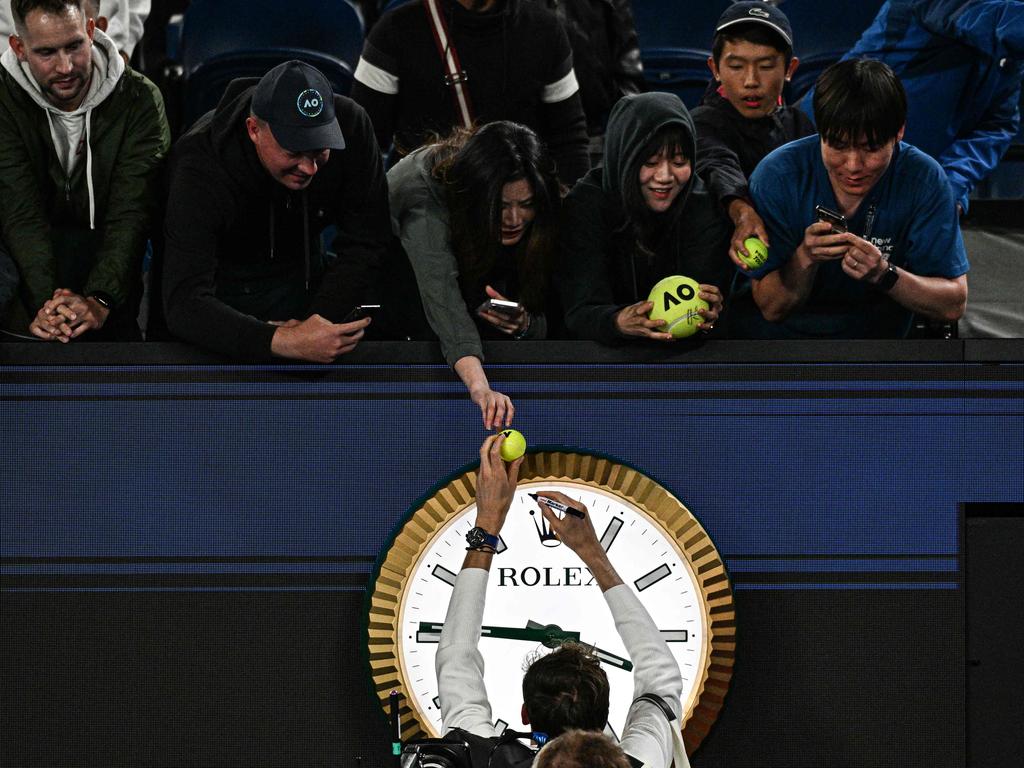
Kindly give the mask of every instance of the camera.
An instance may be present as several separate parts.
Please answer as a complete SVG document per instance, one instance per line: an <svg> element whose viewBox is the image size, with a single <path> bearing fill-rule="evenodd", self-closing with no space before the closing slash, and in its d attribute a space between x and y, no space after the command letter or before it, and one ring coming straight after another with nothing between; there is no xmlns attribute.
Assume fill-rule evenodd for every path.
<svg viewBox="0 0 1024 768"><path fill-rule="evenodd" d="M468 743L443 739L426 739L403 744L400 763L402 768L472 768L472 760Z"/></svg>

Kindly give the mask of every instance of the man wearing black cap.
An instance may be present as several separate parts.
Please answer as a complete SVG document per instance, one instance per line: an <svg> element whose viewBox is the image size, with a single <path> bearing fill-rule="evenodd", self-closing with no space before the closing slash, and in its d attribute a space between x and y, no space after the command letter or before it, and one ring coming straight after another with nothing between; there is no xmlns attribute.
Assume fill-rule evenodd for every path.
<svg viewBox="0 0 1024 768"><path fill-rule="evenodd" d="M390 234L386 182L372 127L364 110L346 97L335 95L328 80L313 67L295 60L277 66L262 78L232 81L217 108L203 117L174 145L169 166L170 186L165 225L164 303L169 330L183 339L244 360L266 360L275 356L327 363L355 348L371 320L340 323L355 305L372 302ZM322 252L321 232L330 225L335 225L334 258Z"/></svg>
<svg viewBox="0 0 1024 768"><path fill-rule="evenodd" d="M801 110L783 103L781 95L786 82L792 77L799 63L794 53L791 26L785 14L770 3L759 0L745 0L731 4L722 14L717 23L708 65L714 78L714 89L707 92L693 114L698 140L698 172L731 219L734 229L729 255L737 266L744 267L735 255L738 250L746 254L744 239L755 236L768 244L769 240L762 220L750 202L748 179L759 162L778 146L816 132L811 122Z"/></svg>

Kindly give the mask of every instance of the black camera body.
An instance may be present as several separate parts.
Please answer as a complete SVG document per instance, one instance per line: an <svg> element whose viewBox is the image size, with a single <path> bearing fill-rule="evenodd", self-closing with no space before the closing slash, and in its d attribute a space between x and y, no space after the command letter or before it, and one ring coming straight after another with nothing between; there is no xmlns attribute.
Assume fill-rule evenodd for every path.
<svg viewBox="0 0 1024 768"><path fill-rule="evenodd" d="M531 768L536 752L518 741L519 738L531 738L542 734L521 733L508 730L500 737L481 737L461 729L453 729L442 738L411 741L403 744L401 756L401 768Z"/></svg>
<svg viewBox="0 0 1024 768"><path fill-rule="evenodd" d="M469 744L464 741L454 741L443 739L426 739L407 743L403 745L400 762L402 768L473 768Z"/></svg>

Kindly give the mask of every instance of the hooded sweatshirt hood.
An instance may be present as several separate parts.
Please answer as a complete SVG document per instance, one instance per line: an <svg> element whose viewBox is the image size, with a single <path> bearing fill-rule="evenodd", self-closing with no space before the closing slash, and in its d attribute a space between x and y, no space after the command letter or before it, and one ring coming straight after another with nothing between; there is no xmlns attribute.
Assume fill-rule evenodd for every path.
<svg viewBox="0 0 1024 768"><path fill-rule="evenodd" d="M671 126L682 128L686 137L684 153L695 165L696 151L696 131L690 114L680 99L673 94L659 92L625 95L615 105L610 114L605 140L602 185L603 192L616 200L620 209L624 210L623 190L630 184L637 185L639 181L636 172L638 157L650 140L662 129ZM692 188L696 174L692 174L672 207L677 211L683 208Z"/></svg>
<svg viewBox="0 0 1024 768"><path fill-rule="evenodd" d="M90 228L95 230L95 212L96 208L92 175L91 118L92 110L111 95L125 69L125 65L113 41L100 30L96 28L91 49L92 71L89 87L81 105L73 111L63 111L48 101L32 75L28 65L19 61L13 49L9 48L0 58L0 64L14 80L46 114L54 147L65 174L69 178L75 169L80 154L84 151L85 156L90 208Z"/></svg>

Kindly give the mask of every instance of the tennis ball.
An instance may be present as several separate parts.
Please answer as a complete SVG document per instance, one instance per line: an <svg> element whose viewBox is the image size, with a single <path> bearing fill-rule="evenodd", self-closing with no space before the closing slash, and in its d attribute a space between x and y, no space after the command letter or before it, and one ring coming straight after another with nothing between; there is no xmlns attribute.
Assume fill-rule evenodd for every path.
<svg viewBox="0 0 1024 768"><path fill-rule="evenodd" d="M500 454L502 459L507 462L511 462L524 455L527 446L525 438L519 431L511 429L506 429L501 432L505 439L502 443L500 450Z"/></svg>
<svg viewBox="0 0 1024 768"><path fill-rule="evenodd" d="M736 255L748 268L753 269L759 268L766 263L768 256L768 250L765 244L757 237L751 237L744 240L743 244L750 256L744 256L742 251L737 250Z"/></svg>
<svg viewBox="0 0 1024 768"><path fill-rule="evenodd" d="M670 276L656 283L647 300L655 304L648 317L653 320L664 320L668 323L659 330L670 332L676 338L684 338L693 335L704 320L697 310L710 308L708 303L698 297L699 285L694 279L682 276Z"/></svg>

